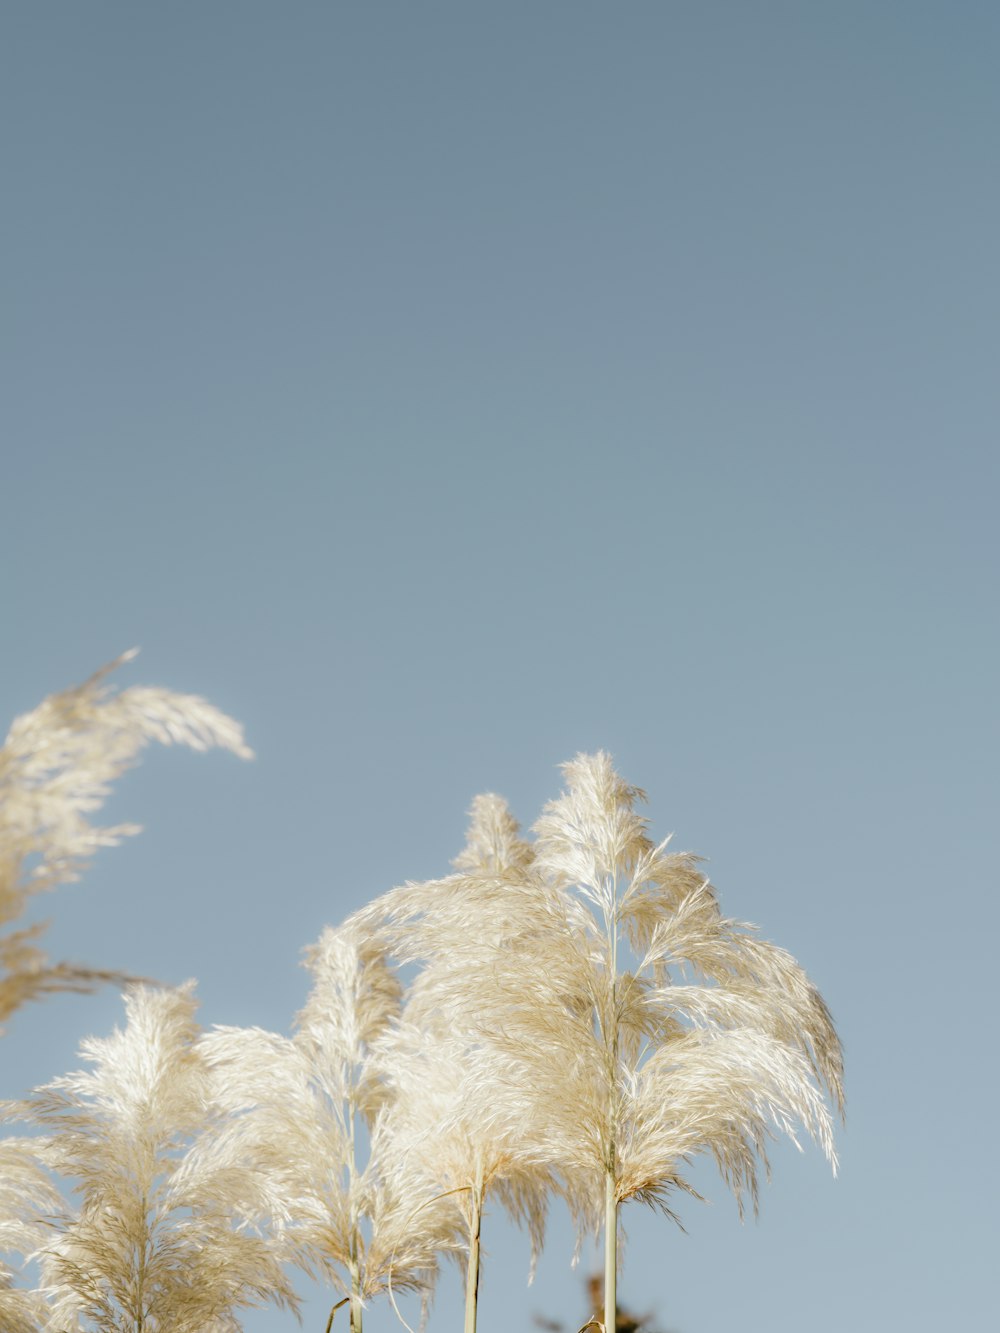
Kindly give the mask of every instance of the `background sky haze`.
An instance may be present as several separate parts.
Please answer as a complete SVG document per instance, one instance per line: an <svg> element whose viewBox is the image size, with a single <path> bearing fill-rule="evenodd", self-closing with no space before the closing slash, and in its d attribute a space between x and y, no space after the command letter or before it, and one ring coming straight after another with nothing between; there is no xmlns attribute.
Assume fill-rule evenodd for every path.
<svg viewBox="0 0 1000 1333"><path fill-rule="evenodd" d="M44 904L52 954L178 982L197 977L203 1021L287 1029L307 990L299 954L323 929L396 883L448 873L475 793L498 790L526 824L561 790L559 762L602 747L648 795L652 836L704 855L726 914L753 921L803 963L831 1006L847 1050L848 1121L835 1182L817 1150L779 1146L759 1222L746 1222L706 1166L694 1178L711 1203L680 1202L686 1232L632 1204L620 1297L667 1333L830 1333L987 1327L995 1307L996 1217L997 501L1000 8L990 3L628 3L124 3L8 5L0 22L0 122L4 126L2 496L3 711L10 719L135 644L143 651L120 679L200 693L244 722L256 761L155 750L119 784L105 821L138 820L146 830ZM578 1328L586 1312L567 1222L558 1212L534 1288L526 1287L527 1241L489 1217L481 1333L527 1327L536 1312ZM25 1008L4 1039L4 1097L77 1067L77 1043L121 1021L113 992ZM459 1326L459 1280L448 1272L430 1329ZM275 1311L248 1315L248 1333L281 1333L295 1322ZM397 1327L383 1301L366 1318L372 1333ZM330 1301L315 1293L304 1326L321 1329Z"/></svg>

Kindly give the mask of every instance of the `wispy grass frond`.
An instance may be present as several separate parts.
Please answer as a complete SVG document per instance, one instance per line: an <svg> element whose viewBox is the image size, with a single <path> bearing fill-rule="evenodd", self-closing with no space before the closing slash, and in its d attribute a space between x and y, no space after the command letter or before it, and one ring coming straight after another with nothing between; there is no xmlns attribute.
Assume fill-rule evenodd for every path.
<svg viewBox="0 0 1000 1333"><path fill-rule="evenodd" d="M396 1180L405 1183L405 1193L419 1202L420 1210L433 1209L439 1247L443 1252L464 1250L466 1258L466 1333L473 1333L476 1323L483 1219L490 1199L498 1200L513 1220L527 1228L532 1244L532 1269L543 1244L547 1201L557 1183L538 1144L541 1137L535 1114L536 1100L528 1071L487 1041L479 1041L461 1023L461 1011L454 1011L438 1024L402 1022L385 1040L380 1053L393 1094L385 1113L386 1159ZM455 1021L450 1034L447 1029L448 1017Z"/></svg>
<svg viewBox="0 0 1000 1333"><path fill-rule="evenodd" d="M582 755L563 767L568 787L535 824L534 872L561 895L564 924L544 938L545 967L526 969L503 1041L538 1068L552 1151L577 1216L606 1227L605 1320L612 1323L615 1306L617 1207L632 1198L665 1208L675 1190L692 1191L682 1172L695 1153L710 1152L742 1209L745 1198L758 1205L758 1165L767 1166L766 1143L776 1131L795 1138L798 1125L815 1139L835 1167L831 1118L823 1091L843 1110L841 1049L828 1009L792 956L755 936L754 928L722 917L714 892L692 854L668 852L669 840L654 846L634 805L644 794L616 775L608 755Z"/></svg>
<svg viewBox="0 0 1000 1333"><path fill-rule="evenodd" d="M89 993L102 984L122 984L139 979L118 971L85 967L68 963L50 964L35 943L47 928L47 922L13 933L0 940L0 1018L5 1019L28 1002L56 993Z"/></svg>
<svg viewBox="0 0 1000 1333"><path fill-rule="evenodd" d="M349 918L356 927L376 935L393 956L405 963L426 959L451 947L487 948L496 944L498 931L504 939L524 932L531 913L536 909L540 885L528 876L515 878L496 873L461 872L437 880L405 884L381 896Z"/></svg>
<svg viewBox="0 0 1000 1333"><path fill-rule="evenodd" d="M589 942L590 1023L575 1009L566 1015L553 992L554 968L532 980L522 1011L539 1010L546 1044L553 1050L557 1041L554 1029L563 1024L574 1071L579 1072L579 1052L587 1036L605 1061L605 1125L597 1138L607 1161L610 1145L618 1156L628 1131L628 1082L675 1050L706 1060L706 1077L715 1088L719 1047L693 1035L691 1029L725 1030L744 1051L750 1068L755 1054L761 1057L761 1088L770 1088L770 1122L789 1132L792 1105L833 1161L828 1113L820 1093L823 1086L842 1109L842 1055L829 1011L801 968L788 953L757 937L753 927L724 918L695 857L652 845L631 806L641 793L615 776L606 755L580 756L566 768L569 790L549 806L538 824L535 864L566 890L577 889L600 913L581 927ZM571 918L554 951L584 956L579 915ZM783 1102L773 1083L777 1047L789 1052L782 1064L786 1098ZM632 970L624 967L627 946L634 950ZM699 984L683 984L689 972Z"/></svg>
<svg viewBox="0 0 1000 1333"><path fill-rule="evenodd" d="M97 1328L133 1333L156 1329L193 1333L237 1328L233 1311L240 1306L295 1302L280 1266L263 1239L247 1227L244 1210L259 1188L247 1169L222 1171L198 1150L213 1103L210 1072L196 1049L195 1003L190 986L179 991L131 990L126 997L128 1024L109 1038L87 1040L81 1050L91 1068L57 1079L15 1105L19 1118L49 1131L45 1137L29 1141L38 1161L73 1185L80 1207L55 1219L54 1234L38 1248L49 1330L78 1329L89 1321Z"/></svg>
<svg viewBox="0 0 1000 1333"><path fill-rule="evenodd" d="M526 1225L536 1251L542 1247L547 1199L555 1183L538 1141L541 1135L531 1070L503 1053L498 1045L457 1030L446 1036L404 1021L378 1053L394 1095L385 1128L392 1137L392 1155L418 1165L426 1195L448 1195L463 1219L465 1234L478 1225L485 1199L497 1197L514 1219Z"/></svg>
<svg viewBox="0 0 1000 1333"><path fill-rule="evenodd" d="M547 887L528 871L510 875L465 872L422 884L409 883L386 894L350 919L356 928L374 934L400 965L418 966L407 992L406 1013L408 1022L445 1035L504 1021L510 1004L518 997L523 958L538 955L540 938L562 919L554 912Z"/></svg>
<svg viewBox="0 0 1000 1333"><path fill-rule="evenodd" d="M34 1251L47 1233L42 1218L60 1211L63 1199L38 1161L37 1154L38 1140L30 1138L7 1138L0 1141L0 1253L27 1256ZM0 1114L4 1120L14 1118L15 1107L10 1104L0 1105Z"/></svg>
<svg viewBox="0 0 1000 1333"><path fill-rule="evenodd" d="M106 800L114 780L133 763L147 743L180 744L199 750L220 746L246 759L251 756L239 725L203 699L156 688L132 687L116 692L107 684L107 675L135 655L126 653L81 685L46 699L39 707L15 720L0 752L0 931L7 930L0 938L0 1022L27 1001L58 990L88 990L106 980L128 980L121 974L62 963L50 965L38 943L44 924L12 931L8 928L22 916L31 896L77 878L95 851L139 831L135 824L98 827L89 818Z"/></svg>
<svg viewBox="0 0 1000 1333"><path fill-rule="evenodd" d="M534 826L536 863L545 875L560 886L574 886L605 913L613 914L617 907L616 886L618 879L635 865L649 845L645 835L646 822L634 809L635 800L645 800L645 792L624 782L614 770L609 756L601 751L593 756L580 755L562 766L567 784L564 794L548 804Z"/></svg>
<svg viewBox="0 0 1000 1333"><path fill-rule="evenodd" d="M680 1167L700 1151L710 1151L742 1210L747 1195L756 1211L758 1199L757 1160L767 1168L766 1143L775 1130L786 1134L799 1147L795 1128L801 1124L834 1164L831 1117L802 1054L765 1032L743 1027L731 1030L695 1029L656 1051L632 1080L626 1080L621 1101L621 1132L617 1141L617 1197L620 1202L632 1197L654 1198L665 1183L671 1188L685 1187Z"/></svg>
<svg viewBox="0 0 1000 1333"><path fill-rule="evenodd" d="M844 1108L842 1048L826 1003L803 969L788 952L758 936L754 926L720 916L711 887L705 882L679 901L676 911L656 925L647 938L644 962L655 970L680 965L705 984L688 992L688 1003L718 1006L718 1021L724 1023L722 1006L741 1006L747 1020L752 1007L756 1014L755 1025L801 1051L842 1116ZM683 1001L676 985L660 998L678 1007Z"/></svg>
<svg viewBox="0 0 1000 1333"><path fill-rule="evenodd" d="M318 942L307 951L306 963L313 975L313 985L305 1005L296 1020L296 1045L308 1054L321 1085L330 1097L347 1102L370 1123L383 1099L381 1083L369 1060L370 1050L400 1012L402 986L377 941L357 931L326 929Z"/></svg>
<svg viewBox="0 0 1000 1333"><path fill-rule="evenodd" d="M503 875L525 870L531 865L534 855L532 846L520 836L520 827L503 798L493 793L484 793L475 798L469 812L470 820L465 849L451 862L456 869L487 874Z"/></svg>
<svg viewBox="0 0 1000 1333"><path fill-rule="evenodd" d="M434 1279L438 1250L450 1240L441 1227L440 1210L421 1208L396 1160L389 1162L385 1124L391 1091L374 1050L400 1012L400 986L377 940L353 924L326 932L306 955L314 983L290 1039L257 1030L219 1029L205 1036L200 1047L225 1091L220 1094L230 1117L217 1136L213 1150L216 1162L246 1162L262 1185L276 1245L291 1261L351 1299L351 1328L360 1330L362 1305L391 1284L395 1290L426 1290Z"/></svg>
<svg viewBox="0 0 1000 1333"><path fill-rule="evenodd" d="M0 1266L0 1327L7 1333L40 1333L45 1315L44 1301L39 1293L16 1288L10 1273Z"/></svg>
<svg viewBox="0 0 1000 1333"><path fill-rule="evenodd" d="M49 1177L37 1161L37 1140L9 1138L0 1142L0 1254L12 1259L17 1256L22 1260L29 1258L48 1236L47 1220L62 1212L62 1199ZM45 1315L45 1303L40 1293L15 1286L19 1274L14 1264L0 1261L0 1328L6 1333L38 1333ZM0 1114L10 1109L0 1107Z"/></svg>
<svg viewBox="0 0 1000 1333"><path fill-rule="evenodd" d="M519 837L517 825L502 799L489 794L475 801L466 847L455 861L459 874L421 884L410 883L388 893L353 918L358 927L375 933L399 962L419 968L408 989L402 1023L382 1042L381 1057L393 1095L385 1123L395 1145L393 1161L421 1165L406 1172L411 1187L422 1199L449 1199L455 1232L467 1254L466 1331L474 1330L480 1263L480 1234L486 1202L493 1197L530 1233L534 1259L542 1245L547 1199L558 1183L538 1144L544 1132L535 1115L537 1097L532 1078L503 1034L517 1007L524 1002L523 979L533 959L541 967L558 966L544 942L564 926L565 914L551 887L532 871L532 848ZM560 972L570 989L578 984L571 968Z"/></svg>

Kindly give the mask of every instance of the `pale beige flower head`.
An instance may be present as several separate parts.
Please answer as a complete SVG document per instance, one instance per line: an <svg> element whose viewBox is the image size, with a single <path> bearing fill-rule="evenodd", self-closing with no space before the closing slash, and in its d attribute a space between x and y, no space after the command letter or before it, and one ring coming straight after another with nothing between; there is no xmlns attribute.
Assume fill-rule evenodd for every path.
<svg viewBox="0 0 1000 1333"><path fill-rule="evenodd" d="M104 804L114 780L133 763L147 743L182 744L199 751L218 746L245 758L252 757L238 724L201 698L157 688L133 687L116 692L107 684L107 675L136 655L130 651L102 669L82 685L45 699L39 707L15 720L0 751L0 932L23 915L30 896L77 878L97 849L140 831L133 823L97 828L89 817ZM42 924L0 934L0 1022L27 1001L55 991L88 990L105 980L128 980L122 974L64 963L51 965L37 943L46 926Z"/></svg>
<svg viewBox="0 0 1000 1333"><path fill-rule="evenodd" d="M37 1249L48 1331L170 1329L175 1333L236 1329L234 1309L263 1303L295 1304L278 1259L249 1225L248 1206L259 1198L259 1185L247 1164L223 1164L203 1152L203 1140L214 1116L211 1073L199 1052L192 986L175 991L134 988L126 995L127 1025L110 1037L85 1041L81 1050L90 1067L53 1081L14 1106L19 1118L48 1130L47 1136L30 1141L37 1161L70 1183L80 1203L74 1211L63 1205L49 1222L47 1235Z"/></svg>
<svg viewBox="0 0 1000 1333"><path fill-rule="evenodd" d="M766 1163L766 1141L775 1130L795 1138L795 1125L803 1125L835 1166L831 1118L823 1093L843 1110L841 1047L825 1004L799 965L786 952L757 937L753 927L724 918L696 857L653 844L634 805L644 794L617 776L607 754L580 755L564 767L568 789L547 807L535 826L535 870L564 895L565 927L551 936L552 965L524 977L519 1015L521 1046L548 1075L545 1089L554 1158L560 1162L580 1211L595 1221L602 1215L601 1179L611 1172L618 1201L633 1197L663 1205L671 1190L689 1189L682 1170L695 1152L710 1151L741 1204L744 1195L757 1205L757 1162ZM567 983L576 969L578 989Z"/></svg>
<svg viewBox="0 0 1000 1333"><path fill-rule="evenodd" d="M401 987L378 938L353 922L336 929L328 928L305 956L314 981L291 1038L252 1029L220 1028L205 1036L200 1047L217 1077L220 1097L229 1117L214 1140L217 1161L249 1164L261 1184L276 1252L349 1298L364 1301L387 1289L428 1291L433 1281L439 1252L450 1243L449 1221L439 1209L419 1209L400 1159L393 1156L385 1121L392 1093L377 1051L400 1014Z"/></svg>

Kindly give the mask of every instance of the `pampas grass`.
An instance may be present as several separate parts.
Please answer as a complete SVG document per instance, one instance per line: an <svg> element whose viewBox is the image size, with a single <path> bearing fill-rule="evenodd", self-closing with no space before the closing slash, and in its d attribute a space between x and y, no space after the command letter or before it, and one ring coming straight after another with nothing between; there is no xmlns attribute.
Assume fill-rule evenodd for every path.
<svg viewBox="0 0 1000 1333"><path fill-rule="evenodd" d="M413 1100L442 1143L451 1132L469 1155L461 1170L449 1163L438 1179L481 1201L485 1148L471 1151L460 1108L476 1108L476 1096L456 1069L475 1070L494 1113L475 1117L484 1138L495 1125L497 1157L530 1204L525 1214L537 1231L547 1195L557 1188L567 1199L581 1229L603 1229L605 1237L605 1324L613 1329L618 1267L618 1211L630 1199L656 1206L673 1218L675 1195L695 1193L684 1173L694 1155L709 1152L742 1211L746 1200L758 1208L760 1167L767 1169L767 1141L777 1131L795 1139L800 1125L836 1166L828 1098L843 1111L840 1044L823 1000L791 955L757 937L752 927L724 917L695 856L652 843L636 806L645 795L620 777L602 752L565 764L566 790L542 812L527 842L500 797L478 797L456 876L393 890L357 915L356 922L379 934L402 963L420 965L405 1008L412 1028L396 1061L400 1072L400 1101ZM466 1330L474 1328L479 1214L469 1214ZM520 1131L505 1138L507 1115Z"/></svg>
<svg viewBox="0 0 1000 1333"><path fill-rule="evenodd" d="M446 1207L421 1208L413 1183L414 1170L392 1153L387 1115L391 1094L377 1049L399 1011L401 988L376 940L348 926L326 932L306 956L314 984L290 1038L254 1029L221 1028L206 1036L201 1047L224 1087L223 1104L231 1118L214 1146L220 1160L249 1163L268 1192L276 1246L291 1262L339 1291L349 1304L351 1333L361 1333L364 1304L387 1289L430 1291L440 1251L451 1245L451 1224Z"/></svg>
<svg viewBox="0 0 1000 1333"><path fill-rule="evenodd" d="M709 1152L742 1208L745 1197L758 1206L758 1165L767 1166L766 1143L775 1130L794 1138L797 1124L816 1140L835 1169L831 1117L824 1094L843 1109L841 1049L826 1005L790 955L755 936L752 928L721 916L714 892L692 856L652 844L635 806L644 794L617 775L608 756L600 752L565 764L566 791L546 808L535 826L535 870L549 886L565 895L565 925L545 942L553 962L526 977L518 1024L510 1033L546 1074L545 1102L552 1131L552 1154L580 1215L605 1229L605 1326L613 1329L617 1278L617 1218L619 1206L632 1198L671 1212L672 1195L692 1191L683 1167L696 1153ZM567 984L577 971L577 996Z"/></svg>
<svg viewBox="0 0 1000 1333"><path fill-rule="evenodd" d="M451 1199L458 1215L457 1230L466 1253L465 1331L476 1329L481 1260L481 1230L486 1202L494 1197L515 1222L527 1227L532 1243L532 1267L542 1246L548 1198L561 1188L548 1160L533 1071L497 1038L509 1020L526 955L553 925L552 907L542 886L528 874L533 854L502 798L487 793L474 801L466 846L454 862L459 873L440 880L405 885L381 897L351 919L357 928L374 933L401 965L420 965L409 987L401 1022L383 1043L380 1055L394 1099L389 1116L395 1159L418 1163L416 1189L428 1199Z"/></svg>
<svg viewBox="0 0 1000 1333"><path fill-rule="evenodd" d="M140 831L135 824L99 828L89 821L108 796L112 784L150 742L185 745L198 751L220 746L244 758L252 757L239 724L197 696L179 694L160 688L132 687L116 692L108 685L107 676L136 655L132 650L110 663L81 685L45 699L35 710L14 720L0 754L0 933L0 1024L26 1002L56 991L87 991L106 981L128 981L121 972L49 961L38 943L46 924L14 928L33 896L79 878L94 852Z"/></svg>
<svg viewBox="0 0 1000 1333"><path fill-rule="evenodd" d="M192 986L173 991L128 987L124 1029L81 1048L88 1067L37 1089L21 1102L0 1104L0 1120L25 1122L36 1136L0 1140L0 1276L0 1329L13 1333L239 1333L238 1309L270 1302L295 1310L289 1266L325 1281L336 1294L326 1333L340 1305L348 1305L351 1333L362 1333L363 1310L377 1295L416 1291L427 1307L442 1257L465 1258L465 1333L477 1327L483 1219L491 1199L528 1230L535 1262L552 1196L564 1197L581 1233L604 1230L604 1333L615 1328L620 1207L636 1200L675 1218L678 1197L697 1196L686 1175L695 1155L710 1154L739 1206L757 1208L769 1141L777 1134L812 1137L836 1169L832 1115L844 1112L842 1051L826 1004L793 957L724 914L697 858L650 838L638 805L645 797L599 752L564 764L565 787L525 836L500 796L476 797L464 848L444 878L397 887L322 936L306 954L313 985L289 1036L251 1028L198 1029ZM238 726L202 700L147 688L111 692L105 677L120 661L15 722L0 756L0 970L0 1019L47 990L83 989L122 975L47 961L37 942L43 927L13 928L33 894L77 877L94 850L136 830L90 824L114 780L150 740L249 754ZM16 1263L39 1275L33 1290Z"/></svg>
<svg viewBox="0 0 1000 1333"><path fill-rule="evenodd" d="M488 1200L496 1199L515 1222L528 1227L534 1256L542 1249L547 1198L557 1185L547 1162L534 1145L539 1131L533 1120L531 1090L520 1071L496 1049L456 1027L450 1035L403 1023L381 1049L393 1098L385 1115L386 1163L414 1204L415 1224L425 1209L433 1209L445 1220L452 1250L466 1250L465 1329L470 1333L476 1328L480 1274L482 1222Z"/></svg>
<svg viewBox="0 0 1000 1333"><path fill-rule="evenodd" d="M213 1121L212 1073L196 1048L195 1002L190 986L174 992L132 987L126 995L127 1024L108 1039L88 1039L80 1051L91 1067L55 1080L8 1107L8 1114L45 1132L13 1147L72 1186L77 1208L41 1192L35 1202L36 1216L23 1222L38 1243L33 1253L41 1272L39 1291L30 1298L33 1313L43 1307L42 1333L76 1333L88 1328L110 1333L232 1333L239 1328L235 1308L272 1301L289 1306L295 1301L276 1255L246 1223L247 1212L258 1205L259 1185L251 1171L230 1164L223 1170L200 1146ZM48 1204L48 1216L37 1216L38 1204Z"/></svg>
<svg viewBox="0 0 1000 1333"><path fill-rule="evenodd" d="M0 1142L0 1253L25 1260L43 1244L49 1234L44 1220L59 1211L63 1200L37 1158L37 1142L32 1139L10 1138ZM14 1266L0 1262L0 1328L6 1333L38 1333L45 1315L45 1301L39 1292L16 1287L15 1282L22 1276Z"/></svg>

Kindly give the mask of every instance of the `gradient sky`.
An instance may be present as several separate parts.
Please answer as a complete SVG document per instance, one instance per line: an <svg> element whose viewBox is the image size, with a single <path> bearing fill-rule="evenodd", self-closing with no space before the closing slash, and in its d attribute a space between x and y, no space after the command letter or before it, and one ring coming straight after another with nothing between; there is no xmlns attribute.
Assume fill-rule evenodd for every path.
<svg viewBox="0 0 1000 1333"><path fill-rule="evenodd" d="M3 184L2 600L4 720L137 643L143 652L121 679L199 692L244 721L257 761L157 751L121 783L108 815L147 826L49 902L52 953L179 982L197 976L204 1021L286 1028L307 989L298 954L323 928L397 882L446 873L474 793L500 790L527 823L561 787L557 765L580 750L609 749L626 778L649 791L652 833L706 855L724 907L796 954L826 995L846 1043L849 1120L835 1182L817 1152L779 1148L759 1222L745 1224L710 1170L695 1173L712 1204L681 1203L687 1234L632 1205L621 1297L675 1333L829 1333L985 1327L995 1311L996 1135L997 474L1000 188L1000 9L994 3L382 3L38 3L0 17ZM529 1328L532 1313L583 1322L567 1224L557 1216L535 1288L525 1288L527 1245L490 1219L480 1329ZM4 1041L5 1096L76 1066L78 1040L119 1021L120 999L112 993L22 1010ZM430 1328L459 1326L458 1282L448 1276ZM250 1333L284 1333L289 1316L251 1315ZM381 1303L365 1323L375 1333L398 1326ZM328 1304L314 1296L304 1326L321 1330Z"/></svg>

